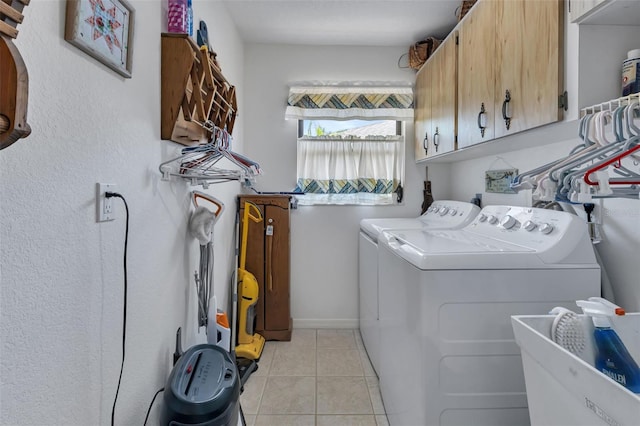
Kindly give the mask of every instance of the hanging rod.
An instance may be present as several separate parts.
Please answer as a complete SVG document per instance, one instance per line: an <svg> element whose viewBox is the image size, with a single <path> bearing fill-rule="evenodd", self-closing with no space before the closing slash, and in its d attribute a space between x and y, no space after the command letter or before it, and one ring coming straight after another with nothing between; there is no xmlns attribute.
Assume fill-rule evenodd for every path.
<svg viewBox="0 0 640 426"><path fill-rule="evenodd" d="M583 108L582 107L580 116L582 117L587 114L590 114L601 111L610 111L620 106L626 105L630 104L634 102L640 102L640 93L637 93L611 100Z"/></svg>

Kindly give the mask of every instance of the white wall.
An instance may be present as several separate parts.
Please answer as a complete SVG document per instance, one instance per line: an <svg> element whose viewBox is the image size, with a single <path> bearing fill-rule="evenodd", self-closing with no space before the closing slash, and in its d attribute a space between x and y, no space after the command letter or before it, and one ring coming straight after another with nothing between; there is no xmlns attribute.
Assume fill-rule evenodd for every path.
<svg viewBox="0 0 640 426"><path fill-rule="evenodd" d="M345 81L354 80L415 82L415 72L397 68L398 58L405 52L403 47L311 46L250 44L245 47L245 90L250 101L245 109L247 153L259 162L265 170L256 187L262 191L291 191L296 185L296 149L297 121L284 119L289 84L301 81ZM332 327L357 326L358 310L357 261L359 220L365 217L418 217L422 200L422 187L425 173L424 166L416 166L413 160L413 125L409 122L406 127L407 148L405 198L403 205L385 206L301 206L291 214L292 233L291 304L294 327ZM447 167L440 165L429 166L429 178L435 182L434 195L438 197L446 191Z"/></svg>
<svg viewBox="0 0 640 426"><path fill-rule="evenodd" d="M131 212L128 254L128 306L126 359L116 414L116 424L141 424L154 391L162 387L170 370L176 329L183 326L184 348L196 342L193 271L198 267L197 242L187 234L190 187L183 182L161 182L157 166L177 153L179 145L160 139L160 33L166 29L162 1L132 1L136 14L132 79L124 79L63 40L66 1L33 1L26 9L17 44L30 74L28 121L34 132L0 153L1 321L1 396L0 425L108 425L121 361L123 294L123 248L125 229L125 210L120 200L114 200L116 221L96 224L95 182L113 183L127 201ZM243 45L220 2L197 1L194 6L196 20L207 19L212 41L226 77L238 86L240 109L243 105ZM226 303L233 262L235 196L240 189L236 182L211 187L208 191L226 203L227 211L215 227L215 294ZM235 129L235 149L242 152L242 114Z"/></svg>
<svg viewBox="0 0 640 426"><path fill-rule="evenodd" d="M622 63L627 57L627 51L640 47L640 26L581 25L569 24L573 27L578 27L579 35L579 44L578 48L579 54L579 104L581 108L612 99L622 95L621 82Z"/></svg>

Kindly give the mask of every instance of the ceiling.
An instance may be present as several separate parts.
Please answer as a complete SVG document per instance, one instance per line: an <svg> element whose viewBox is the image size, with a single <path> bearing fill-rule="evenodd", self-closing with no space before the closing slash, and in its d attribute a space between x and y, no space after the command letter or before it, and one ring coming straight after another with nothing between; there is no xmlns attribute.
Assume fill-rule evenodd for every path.
<svg viewBox="0 0 640 426"><path fill-rule="evenodd" d="M334 45L387 46L407 46L428 36L444 38L457 23L455 12L461 1L456 0L249 0L220 0L225 4L241 35L245 42L275 44Z"/></svg>

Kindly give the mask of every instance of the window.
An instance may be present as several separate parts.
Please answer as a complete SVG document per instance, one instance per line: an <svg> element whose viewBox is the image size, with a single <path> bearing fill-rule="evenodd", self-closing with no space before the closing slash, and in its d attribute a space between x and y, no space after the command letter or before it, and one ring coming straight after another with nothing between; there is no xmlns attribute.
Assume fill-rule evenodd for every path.
<svg viewBox="0 0 640 426"><path fill-rule="evenodd" d="M403 180L404 166L404 141L401 134L402 124L393 120L350 120L346 121L328 120L300 120L297 147L297 173L296 190L306 194L298 198L299 204L305 205L316 204L392 204L394 200L394 193Z"/></svg>
<svg viewBox="0 0 640 426"><path fill-rule="evenodd" d="M396 201L395 192L401 187L404 176L405 148L402 120L412 119L413 96L410 88L351 87L331 86L327 87L291 88L286 117L298 119L296 191L306 193L297 199L300 205L321 204L392 204Z"/></svg>

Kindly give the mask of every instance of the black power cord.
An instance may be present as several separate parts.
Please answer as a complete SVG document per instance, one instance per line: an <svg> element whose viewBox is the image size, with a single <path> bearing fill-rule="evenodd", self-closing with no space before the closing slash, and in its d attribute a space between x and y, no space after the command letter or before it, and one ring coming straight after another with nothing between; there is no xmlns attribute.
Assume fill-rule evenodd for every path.
<svg viewBox="0 0 640 426"><path fill-rule="evenodd" d="M156 398L159 394L165 390L164 388L160 388L155 394L149 406L144 422L144 426L146 426L151 410Z"/></svg>
<svg viewBox="0 0 640 426"><path fill-rule="evenodd" d="M129 227L129 210L125 199L121 194L113 192L106 192L104 197L109 198L114 197L119 198L123 201L126 212L126 223L124 247L124 289L123 312L123 322L122 345L122 359L118 383L112 408L111 419L111 425L114 426L115 414L115 410L119 392L123 372L125 357L126 328L127 306L128 281L127 276L127 251Z"/></svg>

